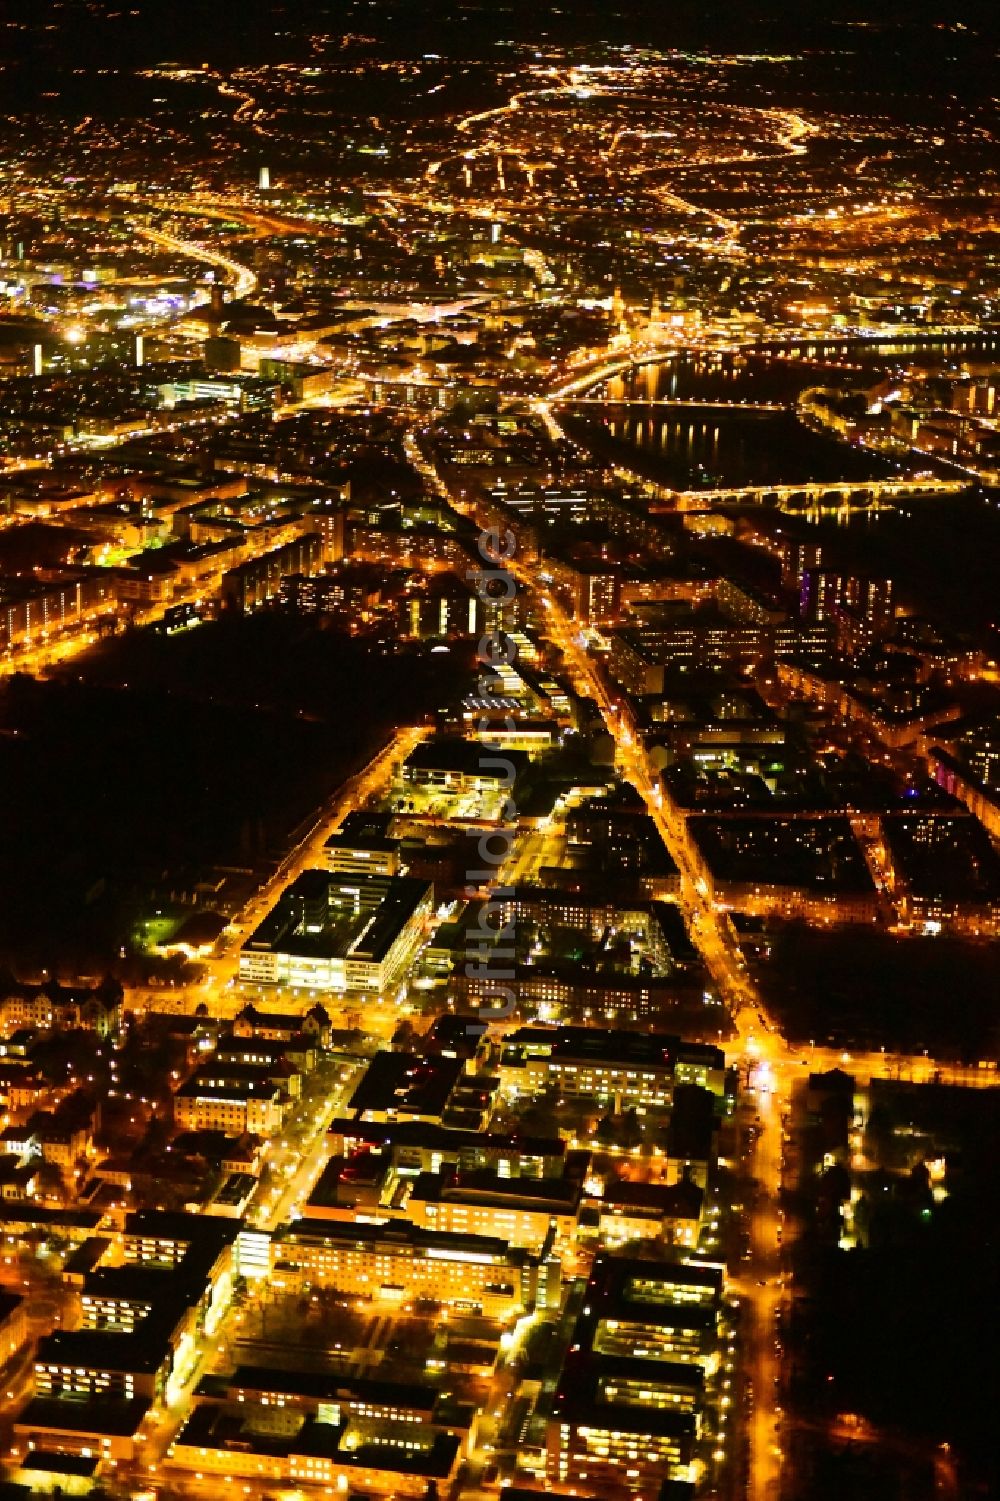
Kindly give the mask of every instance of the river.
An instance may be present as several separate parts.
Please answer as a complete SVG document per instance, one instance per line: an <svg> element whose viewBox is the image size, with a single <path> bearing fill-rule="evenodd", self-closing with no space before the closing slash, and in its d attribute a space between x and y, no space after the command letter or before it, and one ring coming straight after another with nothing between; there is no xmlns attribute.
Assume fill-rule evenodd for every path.
<svg viewBox="0 0 1000 1501"><path fill-rule="evenodd" d="M606 383L607 405L580 410L568 425L598 448L608 451L670 487L692 489L720 484L796 482L867 478L896 471L894 461L807 429L788 411L769 414L647 407L637 403L663 400L793 402L801 390L814 384L866 384L881 374L900 373L905 367L1000 369L1000 335L989 334L955 340L815 341L735 353L681 352L657 364L639 367ZM895 577L904 601L1000 647L1000 601L996 582L1000 560L1000 495L972 490L966 494L907 500L890 509L799 515L781 523L825 540L828 556L840 565Z"/></svg>

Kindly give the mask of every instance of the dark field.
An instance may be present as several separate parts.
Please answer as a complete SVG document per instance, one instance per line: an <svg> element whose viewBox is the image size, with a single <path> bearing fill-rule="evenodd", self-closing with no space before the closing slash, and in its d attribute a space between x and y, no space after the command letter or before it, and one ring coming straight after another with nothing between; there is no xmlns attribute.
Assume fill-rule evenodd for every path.
<svg viewBox="0 0 1000 1501"><path fill-rule="evenodd" d="M378 648L276 614L210 624L172 638L144 632L113 641L74 664L73 676L47 682L16 678L0 694L0 784L7 788L3 821L4 860L0 866L0 961L29 977L42 967L69 975L105 969L119 958L133 922L155 892L191 884L215 867L264 868L283 851L293 831L399 724L421 720L465 681L457 656L382 655Z"/></svg>
<svg viewBox="0 0 1000 1501"><path fill-rule="evenodd" d="M888 934L839 928L835 933L823 933L796 925L775 928L771 959L756 971L769 1005L773 1007L787 1036L800 1042L877 1048L884 1043L888 1051L919 1052L926 1048L933 1056L969 1061L996 1056L1000 1033L1000 988L994 944L946 937L898 937Z"/></svg>

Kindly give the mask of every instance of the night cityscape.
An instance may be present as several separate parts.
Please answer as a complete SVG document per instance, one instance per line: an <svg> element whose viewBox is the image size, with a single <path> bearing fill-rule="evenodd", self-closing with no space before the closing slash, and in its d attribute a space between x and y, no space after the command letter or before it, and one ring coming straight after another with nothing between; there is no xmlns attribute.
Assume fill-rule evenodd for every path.
<svg viewBox="0 0 1000 1501"><path fill-rule="evenodd" d="M0 1501L84 1495L108 1501L985 1501L1000 1494L995 1427L1000 1294L1000 31L977 6L655 6L651 0L248 0L217 7L152 0L6 0L0 27Z"/></svg>

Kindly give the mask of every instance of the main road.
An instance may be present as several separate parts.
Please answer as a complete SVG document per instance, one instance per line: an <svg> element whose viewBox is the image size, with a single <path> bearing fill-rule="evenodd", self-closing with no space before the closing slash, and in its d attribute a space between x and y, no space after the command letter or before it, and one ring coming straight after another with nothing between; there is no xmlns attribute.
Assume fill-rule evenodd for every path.
<svg viewBox="0 0 1000 1501"><path fill-rule="evenodd" d="M725 918L714 907L706 884L698 872L696 858L683 816L655 785L641 747L580 639L577 629L536 573L513 558L506 563L521 589L539 603L546 619L544 633L561 652L576 690L596 703L617 747L617 764L642 797L666 847L681 873L685 904L691 915L692 936L720 993L731 1012L738 1039L736 1054L753 1068L758 1087L760 1126L756 1149L756 1168L761 1187L752 1211L750 1275L740 1285L749 1333L747 1361L754 1394L749 1492L754 1501L773 1501L780 1492L781 1456L777 1394L778 1359L773 1335L775 1310L782 1296L780 1253L781 1117L788 1112L793 1062L789 1048L766 1011ZM408 459L434 491L459 511L474 518L474 507L452 492L411 431L404 444Z"/></svg>
<svg viewBox="0 0 1000 1501"><path fill-rule="evenodd" d="M731 1016L737 1037L728 1049L730 1062L744 1065L755 1093L759 1124L751 1168L758 1185L752 1204L750 1224L751 1262L736 1286L743 1301L748 1338L745 1364L753 1396L748 1495L755 1501L773 1501L780 1493L783 1455L776 1314L784 1295L781 1192L783 1173L783 1133L795 1080L808 1072L844 1068L863 1085L876 1078L906 1078L915 1082L987 1087L996 1086L999 1072L987 1062L977 1067L962 1067L927 1057L864 1052L857 1053L813 1046L793 1048L780 1031L751 978L726 914L717 910L699 866L684 814L671 802L653 776L639 740L620 705L614 699L572 620L538 575L515 558L505 562L520 588L540 605L545 620L544 633L561 652L576 690L596 703L615 742L617 765L643 798L648 811L680 873L684 905L690 916L692 937ZM403 440L407 458L431 490L459 512L476 520L474 504L454 492L421 448L415 429ZM548 399L533 404L554 437L563 435L551 403L580 387L575 379ZM592 369L579 383L588 385L596 374Z"/></svg>
<svg viewBox="0 0 1000 1501"><path fill-rule="evenodd" d="M754 1395L750 1426L750 1496L756 1501L773 1501L780 1493L782 1456L779 1431L778 1380L780 1365L774 1339L775 1311L784 1293L780 1254L781 1233L779 1200L782 1174L782 1116L789 1112L792 1074L790 1051L746 971L746 966L725 916L717 911L697 867L696 856L683 816L654 782L640 745L609 695L596 665L583 649L577 632L553 596L543 590L541 597L547 616L549 636L562 651L578 686L594 699L617 746L617 761L623 773L641 795L667 849L681 873L684 902L691 917L691 933L719 993L729 1008L738 1039L734 1056L752 1067L757 1089L759 1125L754 1171L760 1186L751 1210L751 1275L740 1284L747 1334L746 1366ZM518 574L525 588L536 587L526 570Z"/></svg>
<svg viewBox="0 0 1000 1501"><path fill-rule="evenodd" d="M202 262L216 269L225 271L232 279L232 295L237 301L250 296L257 286L258 278L249 267L219 252L210 249L198 241L186 240L143 224L132 218L129 225L136 234L161 247Z"/></svg>

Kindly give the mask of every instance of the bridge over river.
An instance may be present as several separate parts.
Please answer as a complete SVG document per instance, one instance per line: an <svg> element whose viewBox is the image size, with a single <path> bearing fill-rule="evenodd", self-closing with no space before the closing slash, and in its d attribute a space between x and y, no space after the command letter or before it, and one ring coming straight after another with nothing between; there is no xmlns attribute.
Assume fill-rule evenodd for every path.
<svg viewBox="0 0 1000 1501"><path fill-rule="evenodd" d="M661 487L660 496L672 506L686 509L701 508L707 504L750 503L785 505L797 499L814 508L866 505L930 495L957 494L968 488L969 480L926 476L904 478L777 484L770 483L673 491Z"/></svg>
<svg viewBox="0 0 1000 1501"><path fill-rule="evenodd" d="M787 412L794 409L792 403L740 401L705 398L637 398L615 399L604 396L582 395L558 399L552 404L561 409L590 406L692 411L700 410L753 415L757 414L764 415Z"/></svg>

